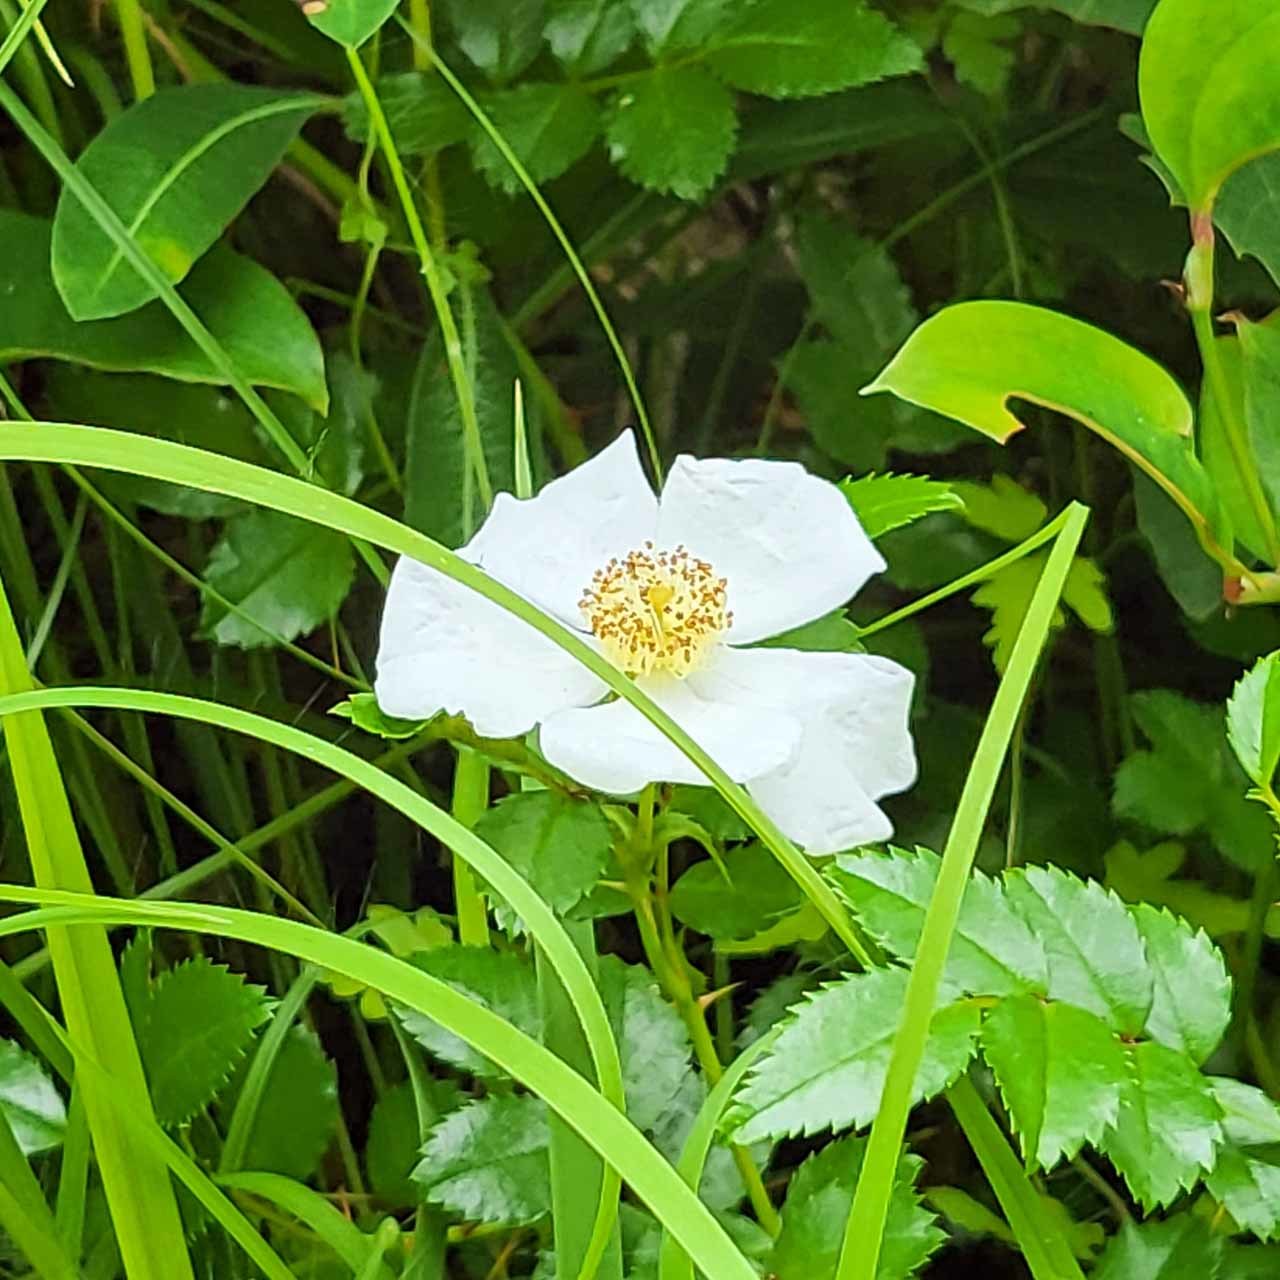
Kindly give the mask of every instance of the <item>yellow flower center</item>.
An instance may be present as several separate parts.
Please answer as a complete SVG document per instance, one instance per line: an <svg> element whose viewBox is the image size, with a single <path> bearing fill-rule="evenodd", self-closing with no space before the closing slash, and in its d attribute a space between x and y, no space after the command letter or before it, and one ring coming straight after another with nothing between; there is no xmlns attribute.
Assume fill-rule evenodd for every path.
<svg viewBox="0 0 1280 1280"><path fill-rule="evenodd" d="M726 608L727 580L716 576L710 564L693 556L681 545L670 551L655 550L653 542L645 542L644 547L612 560L595 572L578 605L609 660L629 675L637 676L663 670L681 678L689 674L719 640L733 620Z"/></svg>

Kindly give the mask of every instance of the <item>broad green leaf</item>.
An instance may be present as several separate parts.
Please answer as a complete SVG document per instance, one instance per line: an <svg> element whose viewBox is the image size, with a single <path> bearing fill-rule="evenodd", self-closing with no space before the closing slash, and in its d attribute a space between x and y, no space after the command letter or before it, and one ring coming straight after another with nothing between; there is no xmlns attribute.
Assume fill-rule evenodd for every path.
<svg viewBox="0 0 1280 1280"><path fill-rule="evenodd" d="M871 1121L877 1111L909 975L904 969L891 968L850 976L820 989L801 1004L774 1046L752 1070L725 1120L736 1142L861 1127ZM961 1001L940 1008L934 1015L914 1091L917 1099L929 1098L954 1080L971 1059L981 1018L977 1004Z"/></svg>
<svg viewBox="0 0 1280 1280"><path fill-rule="evenodd" d="M1135 820L1165 834L1184 835L1203 828L1224 856L1245 870L1254 870L1274 853L1270 822L1264 810L1245 799L1247 782L1228 745L1222 711L1217 707L1197 704L1170 690L1150 690L1132 695L1131 704L1136 722L1151 743L1151 750L1132 753L1122 763L1115 776L1114 808L1118 815Z"/></svg>
<svg viewBox="0 0 1280 1280"><path fill-rule="evenodd" d="M1131 468L1138 527L1150 547L1161 579L1180 608L1191 620L1204 621L1221 613L1224 594L1223 567L1209 556L1197 537L1194 528L1171 498L1143 472Z"/></svg>
<svg viewBox="0 0 1280 1280"><path fill-rule="evenodd" d="M1002 443L1025 425L1007 406L1012 397L1062 412L1099 434L1158 482L1175 500L1201 536L1225 540L1216 498L1193 449L1191 405L1174 379L1150 358L1102 330L1061 314L1016 302L976 301L951 305L924 322L865 393L889 391L911 402L952 417Z"/></svg>
<svg viewBox="0 0 1280 1280"><path fill-rule="evenodd" d="M1092 1012L1117 1031L1135 1035L1143 1029L1153 1001L1153 983L1138 928L1122 902L1095 882L1084 882L1054 867L1032 867L1005 874L1005 887L1011 901L1044 946L1048 961L1048 997Z"/></svg>
<svg viewBox="0 0 1280 1280"><path fill-rule="evenodd" d="M1280 156L1273 152L1262 155L1239 168L1226 179L1214 206L1214 220L1238 257L1252 256L1260 262L1274 281L1280 283Z"/></svg>
<svg viewBox="0 0 1280 1280"><path fill-rule="evenodd" d="M859 0L832 5L828 0L761 0L742 6L737 21L716 31L710 39L707 61L715 71L738 89L780 98L819 95L918 70L924 65L919 47L878 12Z"/></svg>
<svg viewBox="0 0 1280 1280"><path fill-rule="evenodd" d="M1007 898L1002 885L975 870L966 889L946 962L945 981L972 995L1002 995L1044 990L1047 978L1045 953L1042 944ZM913 961L926 910L933 895L941 860L936 853L919 848L912 854L894 848L888 853L839 854L828 874L857 914L865 929L892 953L907 961Z"/></svg>
<svg viewBox="0 0 1280 1280"><path fill-rule="evenodd" d="M1031 994L1005 998L989 1012L982 1029L982 1052L993 1070L1028 1166L1051 1170L1063 1156L1072 1156L1087 1142L1096 1143L1118 1116L1122 1091L1127 1083L1126 1064L1121 1044L1113 1032L1095 1015L1067 1003L1047 1002Z"/></svg>
<svg viewBox="0 0 1280 1280"><path fill-rule="evenodd" d="M628 965L613 956L600 957L599 988L619 1046L628 1116L640 1129L652 1129L676 1097L688 1072L691 1048L687 1032L679 1015L663 998L650 971L642 966Z"/></svg>
<svg viewBox="0 0 1280 1280"><path fill-rule="evenodd" d="M326 1056L317 1036L308 1027L298 1026L291 1028L270 1070L241 1164L246 1169L275 1172L304 1181L313 1174L331 1141L339 1120L337 1076L334 1064ZM230 1090L224 1097L229 1105L235 1096Z"/></svg>
<svg viewBox="0 0 1280 1280"><path fill-rule="evenodd" d="M1241 1228L1252 1233L1265 1241L1280 1238L1280 1159L1273 1154L1275 1150L1239 1148L1230 1143L1221 1152L1215 1166L1206 1179L1208 1189Z"/></svg>
<svg viewBox="0 0 1280 1280"><path fill-rule="evenodd" d="M494 82L505 83L525 69L537 55L541 44L546 5L544 0L443 0L438 6L452 32L455 42L470 61Z"/></svg>
<svg viewBox="0 0 1280 1280"><path fill-rule="evenodd" d="M635 24L651 54L677 51L702 46L716 32L723 29L740 7L737 0L623 0L631 9Z"/></svg>
<svg viewBox="0 0 1280 1280"><path fill-rule="evenodd" d="M1194 1214L1182 1213L1163 1221L1141 1224L1126 1223L1111 1242L1100 1260L1091 1280L1215 1280L1222 1251L1222 1237L1210 1235L1207 1226Z"/></svg>
<svg viewBox="0 0 1280 1280"><path fill-rule="evenodd" d="M670 808L693 819L716 839L723 842L741 841L750 838L752 831L714 788L682 784L673 788L670 797Z"/></svg>
<svg viewBox="0 0 1280 1280"><path fill-rule="evenodd" d="M806 1159L790 1182L782 1212L782 1228L768 1261L768 1272L779 1280L833 1280L856 1185L865 1154L866 1139L851 1137L827 1145L821 1152ZM885 1225L882 1249L875 1275L877 1280L903 1280L915 1274L946 1239L934 1216L922 1207L914 1183L925 1163L917 1156L905 1153L897 1167Z"/></svg>
<svg viewBox="0 0 1280 1280"><path fill-rule="evenodd" d="M526 83L487 96L481 101L492 122L536 182L543 183L559 176L585 155L601 132L600 111L590 93L573 83ZM471 135L475 165L493 186L509 194L521 193L524 188L520 179L485 131L476 126Z"/></svg>
<svg viewBox="0 0 1280 1280"><path fill-rule="evenodd" d="M1280 1145L1280 1107L1262 1090L1229 1077L1211 1077L1210 1082L1223 1114L1222 1126L1227 1140L1238 1147Z"/></svg>
<svg viewBox="0 0 1280 1280"><path fill-rule="evenodd" d="M333 617L349 590L354 576L354 560L350 542L343 536L277 512L256 509L229 520L205 567L205 580L286 641L313 630ZM219 644L244 648L271 646L274 640L241 616L227 612L208 596L202 614L202 630Z"/></svg>
<svg viewBox="0 0 1280 1280"><path fill-rule="evenodd" d="M845 479L840 486L868 536L874 539L894 529L903 527L926 515L938 511L964 508L964 501L950 484L920 476L887 474Z"/></svg>
<svg viewBox="0 0 1280 1280"><path fill-rule="evenodd" d="M370 1115L365 1157L371 1187L375 1193L399 1206L408 1206L418 1199L411 1175L420 1158L419 1119L412 1086L406 1082L394 1086L376 1100ZM439 1118L453 1111L465 1100L458 1087L451 1081L427 1080L429 1101Z"/></svg>
<svg viewBox="0 0 1280 1280"><path fill-rule="evenodd" d="M1213 1165L1222 1136L1221 1109L1207 1080L1184 1054L1152 1041L1125 1046L1130 1078L1121 1093L1119 1116L1098 1144L1122 1175L1133 1196L1148 1212L1171 1203L1182 1191L1191 1189Z"/></svg>
<svg viewBox="0 0 1280 1280"><path fill-rule="evenodd" d="M544 34L552 53L565 70L576 75L590 75L608 66L627 50L636 29L629 6L616 0L549 0L549 14Z"/></svg>
<svg viewBox="0 0 1280 1280"><path fill-rule="evenodd" d="M24 1154L31 1155L54 1149L62 1143L66 1125L66 1108L63 1099L43 1066L13 1041L0 1039L0 1111Z"/></svg>
<svg viewBox="0 0 1280 1280"><path fill-rule="evenodd" d="M737 134L737 118L732 93L703 68L695 66L658 67L621 93L614 101L605 129L609 156L623 175L647 189L689 200L700 199L725 171Z"/></svg>
<svg viewBox="0 0 1280 1280"><path fill-rule="evenodd" d="M1223 1255L1222 1267L1216 1280L1272 1280L1280 1266L1280 1247L1260 1245L1256 1246L1228 1245Z"/></svg>
<svg viewBox="0 0 1280 1280"><path fill-rule="evenodd" d="M677 881L671 890L670 909L681 923L714 939L747 939L759 933L798 907L803 897L795 883L774 857L763 846L753 842L729 851L720 863L710 860L700 862L689 868Z"/></svg>
<svg viewBox="0 0 1280 1280"><path fill-rule="evenodd" d="M1270 0L1235 0L1225 5L1213 0L1161 0L1145 28L1139 67L1139 87L1143 118L1157 153L1178 180L1193 210L1208 209L1227 176L1246 162L1280 146L1280 96L1269 70L1280 55L1280 14Z"/></svg>
<svg viewBox="0 0 1280 1280"><path fill-rule="evenodd" d="M1231 1018L1231 982L1222 954L1202 931L1193 930L1185 922L1150 905L1142 904L1130 908L1143 939L1154 982L1153 1000L1145 1031L1156 1040L1189 1056L1196 1064L1202 1063L1217 1048Z"/></svg>
<svg viewBox="0 0 1280 1280"><path fill-rule="evenodd" d="M77 168L111 206L144 251L171 282L181 282L270 175L305 121L322 102L313 96L227 83L206 83L162 90L115 117L78 158ZM64 189L55 214L52 241L52 273L58 289L73 319L92 320L125 314L157 296L73 194Z"/></svg>
<svg viewBox="0 0 1280 1280"><path fill-rule="evenodd" d="M376 91L398 150L404 155L431 155L448 146L464 141L472 131L473 119L463 103L434 70L429 72L408 72L382 77L376 83ZM366 143L370 137L368 113L362 96L357 91L343 100L344 127L353 140Z"/></svg>
<svg viewBox="0 0 1280 1280"><path fill-rule="evenodd" d="M1274 653L1261 659L1237 682L1227 703L1227 734L1237 759L1250 781L1260 787L1270 786L1280 759L1280 654Z"/></svg>
<svg viewBox="0 0 1280 1280"><path fill-rule="evenodd" d="M434 949L415 958L416 966L460 991L479 1006L491 1010L531 1037L539 1036L542 1024L534 972L530 963L517 953L455 945ZM431 1019L406 1009L397 1009L397 1014L407 1031L432 1054L460 1070L487 1079L502 1079L503 1071Z"/></svg>
<svg viewBox="0 0 1280 1280"><path fill-rule="evenodd" d="M545 1104L534 1096L496 1095L463 1107L444 1118L433 1130L423 1150L423 1158L413 1172L413 1179L428 1199L469 1221L518 1225L533 1222L550 1210L549 1129Z"/></svg>
<svg viewBox="0 0 1280 1280"><path fill-rule="evenodd" d="M319 4L307 5L307 15L313 27L336 42L348 48L358 48L374 35L390 18L397 8L398 0L320 0Z"/></svg>
<svg viewBox="0 0 1280 1280"><path fill-rule="evenodd" d="M264 989L246 982L243 976L198 957L161 974L148 993L137 1037L158 1121L166 1125L183 1125L212 1101L233 1072L269 1012Z"/></svg>
<svg viewBox="0 0 1280 1280"><path fill-rule="evenodd" d="M1140 35L1157 0L955 0L961 8L984 15L993 15L1029 8L1048 10L1062 13L1081 23L1113 27L1133 35Z"/></svg>
<svg viewBox="0 0 1280 1280"><path fill-rule="evenodd" d="M501 854L558 913L566 912L591 890L608 865L612 842L612 828L597 803L548 790L513 793L485 812L476 827L477 834Z"/></svg>
<svg viewBox="0 0 1280 1280"><path fill-rule="evenodd" d="M685 1072L676 1095L670 1101L659 1120L649 1131L654 1144L673 1164L677 1163L708 1094L705 1076L690 1070ZM699 1187L699 1197L715 1212L729 1211L740 1203L744 1195L743 1181L729 1149L722 1141L715 1141L704 1165ZM767 1162L769 1147L764 1144L752 1152L759 1168Z"/></svg>
<svg viewBox="0 0 1280 1280"><path fill-rule="evenodd" d="M49 267L52 223L14 211L0 210L0 296L10 300L0 311L0 361L53 358L104 370L149 372L188 382L221 383L222 377L163 305L158 301L118 319L86 322L73 321L56 289ZM256 262L218 246L194 268L183 290L185 298L251 383L291 391L322 412L328 400L321 346L307 319L286 289Z"/></svg>
<svg viewBox="0 0 1280 1280"><path fill-rule="evenodd" d="M1280 312L1274 312L1265 321L1256 324L1240 316L1235 320L1243 361L1244 405L1246 423L1254 460L1262 483L1274 508L1280 501L1280 447L1275 426L1280 410Z"/></svg>

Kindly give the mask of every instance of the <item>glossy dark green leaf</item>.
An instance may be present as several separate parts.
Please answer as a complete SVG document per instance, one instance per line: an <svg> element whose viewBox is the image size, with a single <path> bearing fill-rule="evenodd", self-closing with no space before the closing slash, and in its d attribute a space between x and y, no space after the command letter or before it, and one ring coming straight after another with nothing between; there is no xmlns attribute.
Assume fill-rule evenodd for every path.
<svg viewBox="0 0 1280 1280"><path fill-rule="evenodd" d="M535 182L542 183L560 176L589 150L601 131L600 111L592 97L585 89L571 83L527 83L486 96L483 104L492 122ZM475 164L493 186L511 195L525 190L522 181L486 133L477 126L472 132L472 145Z"/></svg>
<svg viewBox="0 0 1280 1280"><path fill-rule="evenodd" d="M858 1127L869 1123L877 1111L908 980L907 971L893 968L849 976L806 997L771 1050L751 1071L725 1122L737 1142ZM960 1001L940 1008L934 1015L925 1054L915 1080L915 1098L927 1098L943 1089L965 1068L974 1051L981 1016L976 1002Z"/></svg>
<svg viewBox="0 0 1280 1280"><path fill-rule="evenodd" d="M257 509L231 519L205 565L205 579L275 635L289 641L308 633L334 617L354 579L354 557L349 539L342 535L275 511ZM211 597L206 597L202 618L203 631L221 645L247 648L270 647L275 639L242 616L228 612Z"/></svg>
<svg viewBox="0 0 1280 1280"><path fill-rule="evenodd" d="M923 62L920 48L882 14L859 0L833 5L826 0L758 0L741 8L739 19L712 34L706 61L717 73L738 89L781 98L819 95L918 70Z"/></svg>
<svg viewBox="0 0 1280 1280"><path fill-rule="evenodd" d="M1280 654L1273 653L1259 660L1236 684L1227 705L1227 731L1232 748L1247 777L1260 788L1271 785L1280 756Z"/></svg>
<svg viewBox="0 0 1280 1280"><path fill-rule="evenodd" d="M0 360L49 357L105 370L149 372L188 382L221 383L223 379L160 301L115 320L79 322L72 319L54 285L49 267L52 223L13 211L0 210L0 297L8 300L0 310ZM328 398L321 346L307 319L286 289L256 262L218 246L194 268L183 289L184 296L250 383L289 390L323 412Z"/></svg>
<svg viewBox="0 0 1280 1280"><path fill-rule="evenodd" d="M63 1099L43 1065L12 1040L0 1040L0 1109L21 1150L28 1156L61 1146L66 1125L66 1108Z"/></svg>
<svg viewBox="0 0 1280 1280"><path fill-rule="evenodd" d="M988 1014L982 1030L982 1052L992 1068L1028 1165L1051 1170L1063 1156L1072 1156L1087 1142L1096 1143L1118 1118L1121 1093L1127 1084L1127 1067L1119 1039L1098 1017L1074 1005L1045 1001L1031 994L1002 999Z"/></svg>
<svg viewBox="0 0 1280 1280"><path fill-rule="evenodd" d="M341 45L351 48L358 48L389 20L397 7L399 0L321 0L318 4L308 7L308 17L313 27Z"/></svg>
<svg viewBox="0 0 1280 1280"><path fill-rule="evenodd" d="M442 0L437 9L444 17L458 46L470 61L493 81L503 83L521 73L539 53L546 10L545 0Z"/></svg>
<svg viewBox="0 0 1280 1280"><path fill-rule="evenodd" d="M469 1221L515 1225L536 1221L550 1210L549 1129L545 1104L533 1096L495 1095L464 1107L445 1117L432 1131L412 1178L428 1199Z"/></svg>
<svg viewBox="0 0 1280 1280"><path fill-rule="evenodd" d="M1221 566L1208 556L1196 537L1193 527L1172 500L1144 472L1131 467L1138 526L1154 557L1160 578L1180 608L1191 620L1203 621L1222 611L1224 592L1224 575Z"/></svg>
<svg viewBox="0 0 1280 1280"><path fill-rule="evenodd" d="M269 1016L265 990L223 967L197 957L161 974L148 992L137 1036L157 1118L164 1125L182 1125L213 1100L246 1052L256 1030Z"/></svg>
<svg viewBox="0 0 1280 1280"><path fill-rule="evenodd" d="M1221 499L1222 505L1238 540L1258 557L1265 553L1266 543L1257 515L1244 489L1218 398L1205 378L1201 388L1197 434L1199 453L1206 470ZM1232 414L1240 421L1245 418L1244 362L1238 338L1223 336L1216 339Z"/></svg>
<svg viewBox="0 0 1280 1280"><path fill-rule="evenodd" d="M576 75L590 75L608 66L627 50L635 33L634 21L628 5L617 0L549 0L549 12L544 34L552 53L565 70Z"/></svg>
<svg viewBox="0 0 1280 1280"><path fill-rule="evenodd" d="M774 856L761 845L753 842L728 851L720 864L712 860L700 862L689 868L672 887L670 902L672 912L681 923L715 939L745 939L759 933L799 906L802 899L799 889Z"/></svg>
<svg viewBox="0 0 1280 1280"><path fill-rule="evenodd" d="M307 119L323 101L312 96L227 83L207 83L162 90L115 117L78 158L77 168L113 209L143 250L171 282L181 282L269 176ZM62 192L52 228L52 277L71 315L77 320L101 319L130 312L157 296L72 193Z"/></svg>
<svg viewBox="0 0 1280 1280"><path fill-rule="evenodd" d="M865 1139L851 1137L829 1144L802 1164L790 1183L782 1213L782 1228L768 1261L769 1273L779 1280L833 1280L856 1185L865 1154ZM904 1280L915 1273L946 1239L934 1216L922 1207L914 1184L924 1164L916 1155L905 1154L898 1164L887 1214L875 1280Z"/></svg>
<svg viewBox="0 0 1280 1280"><path fill-rule="evenodd" d="M1142 1224L1126 1223L1110 1243L1093 1274L1094 1280L1189 1280L1192 1276L1204 1280L1215 1280L1222 1251L1222 1237L1211 1235L1208 1228L1195 1214L1183 1213L1162 1221Z"/></svg>
<svg viewBox="0 0 1280 1280"><path fill-rule="evenodd" d="M737 133L737 118L732 93L709 73L698 66L657 67L621 92L613 103L605 130L610 159L625 176L647 189L691 200L700 198L726 170Z"/></svg>

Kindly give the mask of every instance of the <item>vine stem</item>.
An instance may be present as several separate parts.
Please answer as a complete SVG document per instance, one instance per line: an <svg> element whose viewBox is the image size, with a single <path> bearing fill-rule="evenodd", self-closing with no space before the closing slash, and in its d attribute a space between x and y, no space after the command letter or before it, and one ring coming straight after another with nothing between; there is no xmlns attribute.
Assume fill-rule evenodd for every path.
<svg viewBox="0 0 1280 1280"><path fill-rule="evenodd" d="M469 829L473 828L488 806L490 769L486 760L473 750L465 747L458 747L452 807L453 816ZM453 859L453 880L460 942L464 945L486 947L490 942L486 905L473 873L465 861L455 855Z"/></svg>

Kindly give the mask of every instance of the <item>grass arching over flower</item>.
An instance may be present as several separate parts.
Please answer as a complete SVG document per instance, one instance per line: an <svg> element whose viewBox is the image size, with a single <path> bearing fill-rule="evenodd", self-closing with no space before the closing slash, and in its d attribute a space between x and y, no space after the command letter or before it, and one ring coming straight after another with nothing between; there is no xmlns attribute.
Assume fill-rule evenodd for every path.
<svg viewBox="0 0 1280 1280"><path fill-rule="evenodd" d="M524 501L502 493L483 526L459 554L561 622L585 635L747 789L782 830L815 855L889 837L891 826L875 801L912 785L917 769L908 724L913 678L905 668L879 656L748 647L820 617L849 600L884 563L838 488L790 462L677 458L658 498L647 483L629 431L595 457ZM626 701L607 700L605 683L531 627L428 566L402 557L393 575L382 624L375 689L384 712L413 720L446 711L465 715L483 736L511 737L538 727L541 750L550 762L593 790L627 796L654 782L706 783L701 771Z"/></svg>

